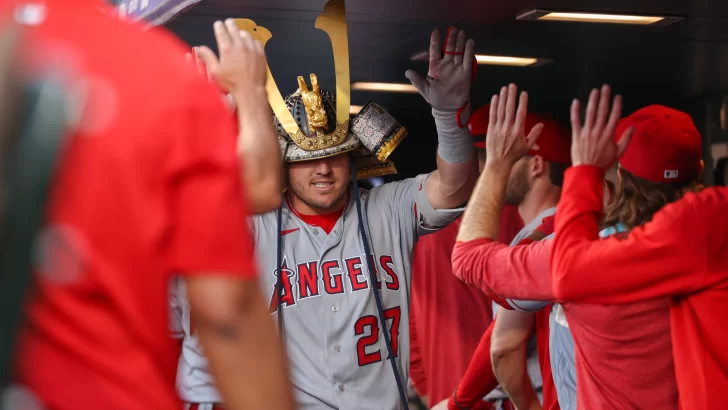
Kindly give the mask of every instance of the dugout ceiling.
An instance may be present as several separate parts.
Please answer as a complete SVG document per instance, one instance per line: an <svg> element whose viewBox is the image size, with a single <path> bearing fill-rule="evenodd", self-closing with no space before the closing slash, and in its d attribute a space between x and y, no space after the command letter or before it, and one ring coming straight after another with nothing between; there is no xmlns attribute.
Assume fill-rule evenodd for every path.
<svg viewBox="0 0 728 410"><path fill-rule="evenodd" d="M548 111L565 120L571 98L585 98L590 88L607 82L624 95L628 111L650 103L661 103L685 109L695 106L695 101L718 97L728 86L728 2L721 0L680 1L676 0L491 0L467 1L423 0L347 0L352 81L407 82L403 72L410 67L426 73L426 63L410 61L411 56L427 49L430 31L437 26L444 32L450 24L465 28L476 41L476 53L553 59L548 65L521 68L479 65L473 99L476 106L483 104L502 85L513 82L530 92L533 110ZM334 88L333 60L327 36L313 25L326 0L205 0L168 24L186 43L214 45L212 21L228 17L251 18L274 34L266 50L273 75L285 94L296 90L296 76L316 72L323 87ZM386 107L410 130L410 134L393 156L403 175L410 175L434 166L435 132L427 106L418 94L392 94L352 91L352 104L362 105L371 98ZM560 10L685 16L686 20L664 27L529 21L516 21L519 12L534 8Z"/></svg>

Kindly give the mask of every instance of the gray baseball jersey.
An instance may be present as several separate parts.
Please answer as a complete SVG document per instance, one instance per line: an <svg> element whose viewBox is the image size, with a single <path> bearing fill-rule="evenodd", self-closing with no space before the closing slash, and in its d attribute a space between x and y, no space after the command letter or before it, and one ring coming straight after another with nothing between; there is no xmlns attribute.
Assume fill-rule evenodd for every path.
<svg viewBox="0 0 728 410"><path fill-rule="evenodd" d="M365 226L373 255L373 262L384 306L385 323L380 323L364 254L353 190L345 211L329 234L320 228L306 224L285 206L283 210L282 239L284 251L282 273L283 290L281 300L283 315L284 338L290 361L290 372L299 409L400 409L399 395L383 336L384 331L389 332L403 384L407 382L409 366L409 312L412 251L418 237L444 227L462 214L463 209L434 210L428 200L424 188L427 174L414 178L382 185L369 190L358 190ZM189 402L211 402L220 401L195 337L185 328L185 343L178 373L178 388L183 399ZM275 290L276 278L277 220L276 211L251 218L258 262L261 269L260 283L265 296L269 298L271 315L275 317L278 302ZM183 291L179 291L177 299L184 299ZM186 303L177 303L183 309L188 309Z"/></svg>
<svg viewBox="0 0 728 410"><path fill-rule="evenodd" d="M537 352L536 339L533 335L529 340L527 347L528 354L527 359L527 371L532 384L539 397L542 402L542 397L541 393L543 383L541 375ZM514 246L523 239L527 237L541 224L543 219L555 214L556 206L543 211L535 218L527 224L519 231L512 241L510 245ZM500 405L499 402L508 397L504 390L498 387L485 396L485 400L497 403L496 409ZM495 315L500 306L493 302L493 311ZM526 310L514 304L507 300L516 310Z"/></svg>

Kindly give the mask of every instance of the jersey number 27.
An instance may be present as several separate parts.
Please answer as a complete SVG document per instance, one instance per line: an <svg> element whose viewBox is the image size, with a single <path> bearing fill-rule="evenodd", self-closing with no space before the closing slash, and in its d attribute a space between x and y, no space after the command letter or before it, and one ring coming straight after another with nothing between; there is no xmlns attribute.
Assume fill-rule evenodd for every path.
<svg viewBox="0 0 728 410"><path fill-rule="evenodd" d="M382 353L378 350L367 354L366 348L376 344L379 338L379 321L377 315L367 315L359 318L355 323L355 335L362 336L357 343L357 353L359 366L363 366L374 363L382 361ZM398 342L400 318L401 314L400 307L399 306L384 310L384 317L387 322L391 321L390 330L390 338L394 357L398 356Z"/></svg>

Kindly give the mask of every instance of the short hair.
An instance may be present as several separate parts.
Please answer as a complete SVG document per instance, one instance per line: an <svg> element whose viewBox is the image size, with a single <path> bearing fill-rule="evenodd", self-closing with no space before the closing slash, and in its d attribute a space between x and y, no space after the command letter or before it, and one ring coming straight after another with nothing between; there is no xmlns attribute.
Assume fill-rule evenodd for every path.
<svg viewBox="0 0 728 410"><path fill-rule="evenodd" d="M552 185L559 187L563 186L565 170L570 166L559 163L549 161L549 178Z"/></svg>

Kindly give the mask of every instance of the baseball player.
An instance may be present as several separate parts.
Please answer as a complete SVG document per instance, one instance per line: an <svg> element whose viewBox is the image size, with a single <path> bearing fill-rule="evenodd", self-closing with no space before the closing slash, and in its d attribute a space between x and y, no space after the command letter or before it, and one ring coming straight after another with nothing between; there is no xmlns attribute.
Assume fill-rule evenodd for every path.
<svg viewBox="0 0 728 410"><path fill-rule="evenodd" d="M438 232L421 238L416 245L413 258L410 321L410 378L423 401L434 404L450 397L462 376L483 334L492 320L491 313L492 307L491 300L479 290L468 286L451 274L451 256L460 223L460 218ZM488 106L483 106L474 111L469 122L469 128L474 139L480 170L484 166L486 155L484 143L487 128ZM499 241L508 244L523 226L516 206L505 206L499 224Z"/></svg>
<svg viewBox="0 0 728 410"><path fill-rule="evenodd" d="M561 176L569 161L569 144L567 135L554 121L544 116L526 115L527 100L523 98L519 107L519 115L523 113L522 124L516 121L516 88L512 85L502 89L500 97L494 97L493 101L501 106L491 104L489 134L509 131L505 124L541 133L538 148L519 160L519 169L510 176L506 190L507 202L517 204L524 219L530 221L511 245L522 243L526 239L533 241L534 234L546 229L540 238L550 233L550 228L543 227L553 214L559 197ZM485 390L485 378L477 375L482 372L488 373L492 355L492 366L516 407L521 408L540 407L532 388L521 383L524 379L519 372L526 367L523 351L534 326L533 318L525 314L500 309L494 327L485 335L462 382L450 401L450 407L474 405L478 397L472 392ZM550 369L543 353L537 356L532 342L533 356L529 370L539 376L543 384L544 404L548 408L557 401L551 383ZM543 321L539 321L538 346L541 353L544 337L548 338L548 333L541 332Z"/></svg>
<svg viewBox="0 0 728 410"><path fill-rule="evenodd" d="M277 211L254 217L251 222L258 258L263 273L262 288L269 298L270 311L277 321L290 358L290 370L299 409L407 408L405 386L408 374L409 350L408 322L411 254L417 237L440 229L459 216L479 173L468 125L469 94L473 73L473 43L461 30L450 28L443 48L437 30L432 34L428 78L408 70L407 76L431 105L438 133L438 169L430 174L379 186L369 191L357 190L357 178L395 171L387 156L405 135L404 129L374 102L369 104L351 121L349 117L349 76L344 64L348 63L344 1L329 1L315 25L328 33L333 43L337 77L336 97L321 88L315 75L310 75L310 86L302 76L298 80L299 90L285 100L269 85L269 100L276 115L282 151L287 165L287 189L282 207ZM178 375L178 391L192 408L211 408L221 402L199 349L184 348ZM194 323L184 335L191 346L196 345ZM267 29L245 22L252 31L268 35Z"/></svg>
<svg viewBox="0 0 728 410"><path fill-rule="evenodd" d="M48 409L173 410L182 406L173 386L177 359L167 333L169 280L175 272L185 277L200 337L229 408L293 408L293 401L282 349L258 289L252 239L247 229L245 190L236 153L237 136L234 120L220 99L218 91L182 62L185 48L166 32L119 21L108 7L96 0L48 0L34 3L11 1L0 4L0 15L7 16L5 7L13 8L11 16L23 26L30 49L43 52L25 53L24 67L28 75L53 72L82 109L75 114L53 180L43 228L36 239L33 286L28 295L25 322L17 342L15 381L34 393ZM236 81L234 93L246 106L264 97L265 61L262 51L233 47L222 66ZM276 138L269 115L261 110L262 115L246 117L261 138Z"/></svg>
<svg viewBox="0 0 728 410"><path fill-rule="evenodd" d="M578 396L579 406L597 405L601 408L677 408L677 396L670 347L668 311L665 298L617 306L606 306L571 303L557 306L552 313L551 331L568 333L572 331L579 342L575 354L580 367ZM633 141L622 160L618 172L619 180L611 202L606 208L605 225L614 227L601 231L600 236L606 236L643 224L662 206L696 186L694 179L700 172L700 136L687 114L661 106L649 106L620 121L620 131L635 127ZM507 296L554 300L545 265L548 260L552 241L516 250L503 249L487 239L463 244L453 253L457 271L471 283L476 283L488 293L497 292L500 297ZM664 167L676 164L687 164L679 170L682 176L670 181L654 176L663 174ZM564 357L554 356L553 348L565 346L552 334L552 363L563 363ZM561 395L570 392L562 387L559 391L559 402L574 404ZM553 374L559 387L561 371L560 367ZM480 228L483 233L492 222L485 220ZM620 370L629 365L633 369L627 376ZM645 182L634 178L633 173L637 173ZM497 181L491 180L490 185L498 185Z"/></svg>
<svg viewBox="0 0 728 410"><path fill-rule="evenodd" d="M684 409L708 409L722 407L728 382L725 371L728 366L728 343L726 338L723 314L728 308L728 258L725 228L728 224L728 188L708 188L698 193L688 193L683 198L657 211L651 221L627 234L598 241L598 221L602 213L600 208L603 170L628 157L629 137L615 141L616 119L606 121L608 110L608 89L592 92L583 125L579 118L578 101L572 107L573 146L572 157L574 167L566 173L560 213L556 219L556 231L551 259L551 276L556 297L565 302L576 302L610 304L641 302L664 297L670 298L670 332L680 407ZM700 161L700 151L690 150L694 154L669 163L663 169L653 169L652 178L697 178L696 163ZM655 140L651 148L660 153L661 140Z"/></svg>

